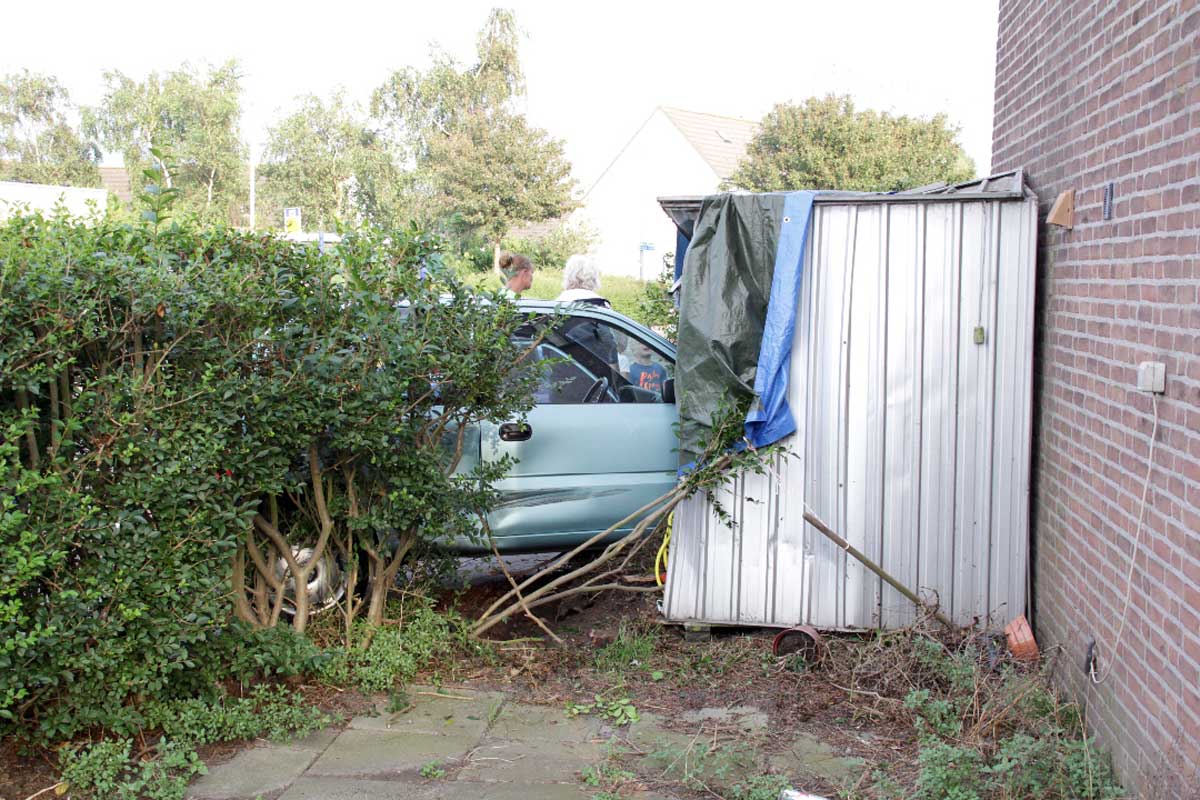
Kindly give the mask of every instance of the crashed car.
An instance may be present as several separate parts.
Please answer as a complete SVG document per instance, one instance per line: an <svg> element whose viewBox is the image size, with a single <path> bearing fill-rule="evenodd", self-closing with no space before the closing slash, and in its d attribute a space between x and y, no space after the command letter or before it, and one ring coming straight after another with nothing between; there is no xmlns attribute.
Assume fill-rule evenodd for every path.
<svg viewBox="0 0 1200 800"><path fill-rule="evenodd" d="M478 460L495 461L509 455L517 461L506 478L494 485L502 498L487 520L499 550L508 553L566 550L586 541L667 492L676 483L678 418L674 395L675 347L652 330L615 311L592 305L561 305L552 301L520 300L521 309L532 314L562 314L564 319L533 350L536 359L550 361L526 421L481 425L459 469L470 470ZM488 543L461 538L450 545L455 552L467 554L490 552Z"/></svg>
<svg viewBox="0 0 1200 800"><path fill-rule="evenodd" d="M505 478L493 484L501 499L487 517L492 540L501 554L570 550L629 517L633 518L612 533L613 540L631 531L640 518L633 514L675 486L678 443L674 383L676 352L674 345L656 332L615 311L593 305L522 299L518 307L534 321L517 332L518 342L532 349L532 359L546 362L533 407L524 420L480 424L467 432L457 471L466 475L480 465L512 458L513 465ZM326 552L306 583L313 611L332 608L345 593L347 576L335 552ZM441 548L459 556L490 554L490 540L476 535L443 542ZM281 558L275 564L277 577L286 579L287 563ZM311 556L311 549L296 549L296 559L304 564ZM537 323L551 317L556 321L550 327ZM285 600L285 611L292 612L291 600ZM294 584L288 580L287 594L294 592Z"/></svg>

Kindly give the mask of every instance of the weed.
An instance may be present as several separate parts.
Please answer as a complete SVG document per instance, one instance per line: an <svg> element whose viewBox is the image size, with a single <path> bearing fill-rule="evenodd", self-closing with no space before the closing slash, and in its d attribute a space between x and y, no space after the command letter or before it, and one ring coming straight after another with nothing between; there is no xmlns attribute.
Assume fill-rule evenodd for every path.
<svg viewBox="0 0 1200 800"><path fill-rule="evenodd" d="M609 672L614 671L625 671L632 667L642 666L648 663L654 652L656 641L655 629L643 628L622 622L614 640L596 652L595 665L598 670Z"/></svg>
<svg viewBox="0 0 1200 800"><path fill-rule="evenodd" d="M131 757L132 740L123 740L100 742L78 750L64 751L62 762L62 789L71 792L73 797L121 800L182 800L188 784L192 778L207 771L192 746L163 739L153 748L154 758L144 759Z"/></svg>
<svg viewBox="0 0 1200 800"><path fill-rule="evenodd" d="M591 787L610 787L619 789L621 785L636 779L635 773L606 764L602 764L596 767L585 768L582 772L582 780L585 785Z"/></svg>
<svg viewBox="0 0 1200 800"><path fill-rule="evenodd" d="M955 745L933 740L923 744L919 757L920 772L917 782L917 798L924 800L978 800L984 787L981 775L984 759L974 747Z"/></svg>
<svg viewBox="0 0 1200 800"><path fill-rule="evenodd" d="M568 701L565 709L568 716L572 717L594 713L602 718L607 719L619 726L627 725L640 720L640 716L635 706L627 695L610 700L606 699L601 694L596 694L592 703L582 704Z"/></svg>
<svg viewBox="0 0 1200 800"><path fill-rule="evenodd" d="M982 797L1020 798L1035 797L1051 800L1109 800L1123 795L1106 756L1096 751L1091 740L1084 737L1078 706L1061 702L1048 685L1046 676L1027 672L1014 665L990 665L986 650L975 640L949 645L930 636L911 632L880 634L849 653L854 660L850 668L853 689L894 701L901 694L904 708L911 711L920 746L915 786L905 787L879 769L875 772L869 794L877 798L902 796L972 800Z"/></svg>
<svg viewBox="0 0 1200 800"><path fill-rule="evenodd" d="M421 766L419 773L421 777L432 780L440 779L445 777L446 771L439 762L433 761Z"/></svg>
<svg viewBox="0 0 1200 800"><path fill-rule="evenodd" d="M329 723L331 719L282 686L261 685L244 698L222 697L211 700L196 699L146 702L143 712L145 727L162 731L163 737L151 748L134 756L130 739L103 741L63 751L61 760L62 778L74 797L125 800L181 800L191 778L206 771L195 750L199 744L261 737L280 740L303 736Z"/></svg>
<svg viewBox="0 0 1200 800"><path fill-rule="evenodd" d="M756 760L752 752L744 748L726 745L715 746L711 743L696 741L686 747L674 744L668 744L649 753L647 758L661 770L661 776L677 781L690 790L712 793L714 787L728 787L750 771L756 768Z"/></svg>
<svg viewBox="0 0 1200 800"><path fill-rule="evenodd" d="M331 650L329 660L318 674L322 680L333 685L353 684L368 692L385 692L398 683L405 684L436 658L449 654L455 645L463 644L466 625L456 613L437 613L430 598L419 596L406 602L396 615L403 619L402 624L392 627L372 628L364 624L355 629L351 646Z"/></svg>
<svg viewBox="0 0 1200 800"><path fill-rule="evenodd" d="M387 702L385 708L387 712L392 714L401 712L409 708L412 704L408 694L403 688L394 687L389 691Z"/></svg>
<svg viewBox="0 0 1200 800"><path fill-rule="evenodd" d="M170 701L149 701L143 711L146 728L161 730L168 740L196 745L222 741L242 740L263 737L278 741L302 737L333 721L298 695L279 685L259 685L244 697L219 697L214 700L193 699Z"/></svg>
<svg viewBox="0 0 1200 800"><path fill-rule="evenodd" d="M743 783L736 784L733 789L732 800L777 800L783 791L791 788L790 782L783 776L771 774L766 774L753 777Z"/></svg>

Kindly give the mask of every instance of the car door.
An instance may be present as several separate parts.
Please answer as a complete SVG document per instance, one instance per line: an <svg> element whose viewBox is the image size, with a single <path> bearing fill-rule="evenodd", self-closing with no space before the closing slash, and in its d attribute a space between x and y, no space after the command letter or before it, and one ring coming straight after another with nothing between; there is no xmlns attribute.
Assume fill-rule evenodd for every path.
<svg viewBox="0 0 1200 800"><path fill-rule="evenodd" d="M677 411L673 402L663 402L664 382L673 376L673 351L659 338L616 313L581 309L570 312L564 322L537 348L536 357L550 363L525 429L514 424L481 426L481 457L487 462L510 456L517 461L506 478L495 485L501 494L500 505L489 515L489 524L499 547L508 552L567 549L611 526L668 491L676 482L677 452ZM636 520L626 523L620 530L631 530Z"/></svg>

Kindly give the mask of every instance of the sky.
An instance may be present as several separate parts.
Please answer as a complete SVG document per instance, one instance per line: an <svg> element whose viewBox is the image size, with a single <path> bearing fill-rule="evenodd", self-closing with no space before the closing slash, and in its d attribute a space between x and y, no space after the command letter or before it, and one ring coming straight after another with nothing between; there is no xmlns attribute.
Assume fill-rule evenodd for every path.
<svg viewBox="0 0 1200 800"><path fill-rule="evenodd" d="M591 2L508 2L522 31L521 57L528 84L522 108L532 123L562 140L581 187L589 185L658 105L758 120L776 104L832 93L852 95L858 107L911 115L947 114L981 175L990 167L997 0L928 0L836 2L732 0L692 3L614 0ZM295 98L305 94L327 95L339 87L363 104L393 70L406 66L427 67L433 46L468 64L473 59L475 38L494 2L445 0L428 2L271 2L214 0L186 4L108 0L102 3L59 2L9 2L0 12L0 74L24 68L57 76L78 105L98 104L104 95L103 71L117 69L136 79L183 64L217 64L236 57L243 73L243 135L252 148L265 140L268 125L295 107Z"/></svg>

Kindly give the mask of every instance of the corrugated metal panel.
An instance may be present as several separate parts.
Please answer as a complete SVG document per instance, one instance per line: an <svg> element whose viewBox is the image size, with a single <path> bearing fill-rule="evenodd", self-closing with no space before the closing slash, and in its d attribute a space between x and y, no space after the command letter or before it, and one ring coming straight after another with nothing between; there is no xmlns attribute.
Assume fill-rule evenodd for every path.
<svg viewBox="0 0 1200 800"><path fill-rule="evenodd" d="M909 195L906 202L827 201L815 205L791 363L789 398L798 426L787 454L779 456L766 475L744 475L716 492L716 503L731 516L723 522L709 497L691 497L677 511L665 601L665 616L674 621L785 626L806 623L828 628L898 627L913 621L912 605L801 519L805 505L904 583L936 599L957 622L1001 624L1026 609L1036 205L1019 172L952 190Z"/></svg>

